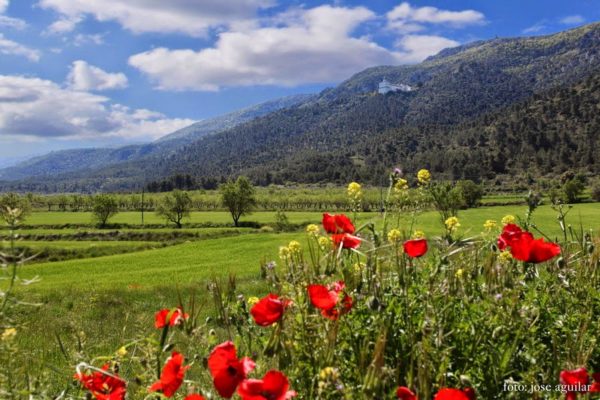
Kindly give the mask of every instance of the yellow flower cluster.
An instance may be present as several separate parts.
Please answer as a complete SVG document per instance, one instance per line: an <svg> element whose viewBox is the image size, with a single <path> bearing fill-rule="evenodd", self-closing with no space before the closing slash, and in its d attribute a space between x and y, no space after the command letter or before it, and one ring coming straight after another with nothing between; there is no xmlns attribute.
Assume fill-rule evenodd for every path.
<svg viewBox="0 0 600 400"><path fill-rule="evenodd" d="M516 218L512 215L507 215L502 218L501 223L504 225L510 224L514 224L516 220Z"/></svg>
<svg viewBox="0 0 600 400"><path fill-rule="evenodd" d="M335 368L331 367L327 367L323 369L322 369L319 374L319 378L321 381L332 380L337 380L339 377L339 371Z"/></svg>
<svg viewBox="0 0 600 400"><path fill-rule="evenodd" d="M455 273L456 278L461 279L463 277L464 271L461 267L460 269L458 269Z"/></svg>
<svg viewBox="0 0 600 400"><path fill-rule="evenodd" d="M445 222L446 227L449 232L453 232L455 231L461 226L457 217L449 217Z"/></svg>
<svg viewBox="0 0 600 400"><path fill-rule="evenodd" d="M355 273L360 273L366 266L366 264L361 262L357 262L359 263L355 263L353 266Z"/></svg>
<svg viewBox="0 0 600 400"><path fill-rule="evenodd" d="M310 224L306 227L306 232L310 235L318 236L320 230L318 225L314 224Z"/></svg>
<svg viewBox="0 0 600 400"><path fill-rule="evenodd" d="M125 357L128 353L128 352L125 346L121 346L117 351L117 355L121 357Z"/></svg>
<svg viewBox="0 0 600 400"><path fill-rule="evenodd" d="M352 182L348 185L347 192L348 196L353 200L356 201L361 199L362 195L362 189L360 184L356 182Z"/></svg>
<svg viewBox="0 0 600 400"><path fill-rule="evenodd" d="M418 182L423 185L424 185L428 184L431 180L431 173L426 169L422 169L418 171L417 176Z"/></svg>
<svg viewBox="0 0 600 400"><path fill-rule="evenodd" d="M16 335L17 334L17 330L14 328L8 328L6 329L5 329L1 336L1 340L4 341L9 341L13 339Z"/></svg>
<svg viewBox="0 0 600 400"><path fill-rule="evenodd" d="M387 236L389 242L393 244L394 244L398 243L401 239L402 234L401 233L398 229L393 229L391 230L390 230Z"/></svg>
<svg viewBox="0 0 600 400"><path fill-rule="evenodd" d="M292 254L299 254L301 251L301 245L298 241L294 240L292 240L288 245L289 252Z"/></svg>
<svg viewBox="0 0 600 400"><path fill-rule="evenodd" d="M253 296L248 298L247 303L250 306L252 306L256 304L260 301L258 297Z"/></svg>
<svg viewBox="0 0 600 400"><path fill-rule="evenodd" d="M402 178L399 178L394 185L394 192L397 194L403 193L404 191L408 190L409 186L408 185L408 181Z"/></svg>
<svg viewBox="0 0 600 400"><path fill-rule="evenodd" d="M290 257L290 252L289 248L285 246L281 246L279 249L279 258L283 261L287 261Z"/></svg>
<svg viewBox="0 0 600 400"><path fill-rule="evenodd" d="M497 222L494 220L486 220L483 226L486 231L489 232L496 228L497 226Z"/></svg>
<svg viewBox="0 0 600 400"><path fill-rule="evenodd" d="M508 263L513 258L511 252L507 250L500 252L499 257L500 261L504 263Z"/></svg>
<svg viewBox="0 0 600 400"><path fill-rule="evenodd" d="M425 238L425 234L424 232L420 230L416 230L413 235L413 238L416 239L421 239Z"/></svg>
<svg viewBox="0 0 600 400"><path fill-rule="evenodd" d="M331 241L328 237L324 236L322 236L318 238L318 242L319 246L323 249L326 249L331 246Z"/></svg>

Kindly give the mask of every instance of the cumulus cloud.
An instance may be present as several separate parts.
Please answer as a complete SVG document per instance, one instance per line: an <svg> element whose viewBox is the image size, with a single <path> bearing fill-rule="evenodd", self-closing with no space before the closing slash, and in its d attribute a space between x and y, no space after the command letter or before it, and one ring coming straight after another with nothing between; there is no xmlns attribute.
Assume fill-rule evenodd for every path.
<svg viewBox="0 0 600 400"><path fill-rule="evenodd" d="M5 135L16 137L21 141L45 138L66 139L100 139L110 137L116 137L128 139L154 139L189 125L195 121L188 119L168 119L164 115L147 110L133 110L120 104L111 104L107 97L61 87L55 83L47 80L18 76L0 75L0 130Z"/></svg>
<svg viewBox="0 0 600 400"><path fill-rule="evenodd" d="M53 34L62 34L67 33L73 31L80 22L83 21L83 17L80 15L74 15L72 16L64 16L54 22L47 28L46 33Z"/></svg>
<svg viewBox="0 0 600 400"><path fill-rule="evenodd" d="M4 37L5 36L0 32L0 54L19 56L25 57L31 61L36 62L40 60L41 55L39 51L28 47L8 39Z"/></svg>
<svg viewBox="0 0 600 400"><path fill-rule="evenodd" d="M485 21L485 15L475 10L470 10L454 11L439 9L435 7L413 7L407 2L403 2L387 13L388 27L389 28L403 32L414 32L426 29L425 24L442 24L453 27L462 27L475 24L483 24Z"/></svg>
<svg viewBox="0 0 600 400"><path fill-rule="evenodd" d="M40 0L40 4L43 8L56 10L62 17L51 26L50 30L72 30L76 24L81 21L82 16L89 15L100 21L116 21L125 28L135 33L155 32L164 33L181 33L196 36L204 36L210 28L230 25L253 18L259 9L269 7L274 4L274 0L126 0Z"/></svg>
<svg viewBox="0 0 600 400"><path fill-rule="evenodd" d="M457 46L458 42L437 36L425 35L408 35L400 39L396 50L388 50L366 37L353 37L352 34L358 26L377 18L376 14L364 7L349 8L326 5L310 9L297 9L275 17L271 25L249 28L245 30L222 32L213 47L195 51L189 49L177 50L158 48L131 56L128 63L149 76L162 90L217 90L222 87L260 85L280 85L289 86L311 83L329 83L344 79L360 70L374 65L412 63L420 61L446 47Z"/></svg>
<svg viewBox="0 0 600 400"><path fill-rule="evenodd" d="M87 91L99 91L113 89L121 89L128 86L128 80L124 73L109 73L82 60L77 60L72 63L70 71L67 80L69 87L74 90Z"/></svg>
<svg viewBox="0 0 600 400"><path fill-rule="evenodd" d="M444 37L431 35L407 35L404 36L396 42L396 47L402 51L403 57L406 62L418 62L432 55L436 54L443 49L457 46L461 43Z"/></svg>
<svg viewBox="0 0 600 400"><path fill-rule="evenodd" d="M571 15L563 18L559 20L560 23L566 25L575 25L584 23L586 21L584 17L580 15Z"/></svg>

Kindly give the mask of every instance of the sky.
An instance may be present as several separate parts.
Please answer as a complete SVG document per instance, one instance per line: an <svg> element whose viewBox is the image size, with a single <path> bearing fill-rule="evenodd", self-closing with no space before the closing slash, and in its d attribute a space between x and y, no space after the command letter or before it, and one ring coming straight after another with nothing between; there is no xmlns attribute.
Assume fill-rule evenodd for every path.
<svg viewBox="0 0 600 400"><path fill-rule="evenodd" d="M443 49L483 39L549 34L600 20L600 0L413 0L409 2L388 0L340 0L334 1L256 0L0 0L0 167L30 156L66 148L112 146L151 141L200 120L223 114L244 107L291 94L317 92L334 85L371 66L417 63Z"/></svg>

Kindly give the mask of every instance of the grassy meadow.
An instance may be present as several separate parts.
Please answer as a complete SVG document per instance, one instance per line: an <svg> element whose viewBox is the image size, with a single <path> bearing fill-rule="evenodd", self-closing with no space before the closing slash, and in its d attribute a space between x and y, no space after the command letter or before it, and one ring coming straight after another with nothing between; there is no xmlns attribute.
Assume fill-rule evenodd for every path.
<svg viewBox="0 0 600 400"><path fill-rule="evenodd" d="M17 296L27 302L40 305L23 307L16 318L25 328L18 335L18 344L32 350L31 368L48 373L59 385L67 383L75 360L87 360L92 355L113 353L121 344L132 340L142 332L153 333L153 316L156 310L170 306L193 295L200 308L199 320L215 316L214 306L206 287L213 279L224 283L234 275L238 291L247 296L262 296L270 289L260 277L260 262L274 260L279 264L278 249L293 240L299 240L304 247L308 238L303 228L308 223L320 224L322 212L286 212L293 231L275 232L272 227L276 224L275 212L260 211L244 217L243 222L253 222L269 228L233 228L229 213L221 211L193 212L182 229L175 229L152 213L146 213L144 221L149 227L142 226L140 212L122 212L110 220L111 227L102 230L92 225L92 215L87 212L49 212L35 211L25 219L25 227L17 232L23 239L16 242L17 247L28 249L30 253L63 252L60 261L47 262L48 258L28 263L18 272L21 278L36 281L30 285L17 288ZM459 211L460 228L459 235L464 238L481 235L484 221L491 219L499 221L507 214L523 216L526 210L524 205L487 206ZM389 217L389 228L421 230L430 238L444 234L444 227L437 212L427 211L415 214L402 214ZM572 206L567 219L573 228L600 233L600 204L585 203ZM549 206L541 206L535 212L534 219L537 228L551 239L563 236L557 221L557 212ZM355 223L357 228L370 222L381 229L382 217L380 213L358 213ZM1 248L8 249L8 230L0 230ZM147 234L147 240L133 240L133 235L142 233ZM181 238L173 235L190 234ZM216 227L197 227L203 224Z"/></svg>

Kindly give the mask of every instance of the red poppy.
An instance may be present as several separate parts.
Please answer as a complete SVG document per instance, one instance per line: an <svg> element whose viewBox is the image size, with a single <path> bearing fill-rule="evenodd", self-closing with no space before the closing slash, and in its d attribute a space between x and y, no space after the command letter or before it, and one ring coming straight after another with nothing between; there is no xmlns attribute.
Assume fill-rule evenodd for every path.
<svg viewBox="0 0 600 400"><path fill-rule="evenodd" d="M183 355L177 352L173 352L171 356L167 361L161 373L160 379L149 388L149 391L160 391L165 397L172 397L182 384L185 373L190 366L183 366L184 359Z"/></svg>
<svg viewBox="0 0 600 400"><path fill-rule="evenodd" d="M192 394L187 396L186 396L184 400L204 400L206 399L202 396L198 394Z"/></svg>
<svg viewBox="0 0 600 400"><path fill-rule="evenodd" d="M231 398L239 384L246 379L248 373L254 369L255 365L254 361L247 357L240 360L237 358L235 345L230 340L215 347L208 358L208 367L213 378L214 385L218 393L225 398Z"/></svg>
<svg viewBox="0 0 600 400"><path fill-rule="evenodd" d="M501 251L511 246L512 242L520 240L522 236L528 237L533 241L533 236L528 232L522 230L518 225L514 224L505 225L501 234L497 242L498 246Z"/></svg>
<svg viewBox="0 0 600 400"><path fill-rule="evenodd" d="M280 299L276 294L270 294L263 298L251 308L250 312L255 322L260 326L268 326L277 322L282 318L285 308L289 305L290 301Z"/></svg>
<svg viewBox="0 0 600 400"><path fill-rule="evenodd" d="M467 388L463 390L450 388L443 388L435 394L434 400L475 400L475 391L471 388Z"/></svg>
<svg viewBox="0 0 600 400"><path fill-rule="evenodd" d="M345 233L352 234L355 232L355 228L350 219L345 215L341 214L335 215L331 215L324 212L322 222L323 226L326 232L333 234L340 233Z"/></svg>
<svg viewBox="0 0 600 400"><path fill-rule="evenodd" d="M594 381L591 386L590 391L592 393L600 393L600 372L596 372L598 373L593 373L592 376Z"/></svg>
<svg viewBox="0 0 600 400"><path fill-rule="evenodd" d="M397 392L396 390L396 395L399 400L418 400L417 396L409 389L406 387L398 387Z"/></svg>
<svg viewBox="0 0 600 400"><path fill-rule="evenodd" d="M354 249L359 247L361 243L361 239L359 237L355 236L345 233L341 234L332 234L332 240L335 246L339 247L341 243L343 248L350 249Z"/></svg>
<svg viewBox="0 0 600 400"><path fill-rule="evenodd" d="M171 309L165 309L158 311L155 315L155 327L159 329L164 328L167 324L167 318L168 320L168 326L172 327L173 326L179 325L189 318L188 314L183 312L182 308L179 307L173 310Z"/></svg>
<svg viewBox="0 0 600 400"><path fill-rule="evenodd" d="M262 379L249 379L242 382L238 389L238 393L242 400L288 400L296 396L296 392L289 390L289 382L287 377L279 371L271 370L266 373Z"/></svg>
<svg viewBox="0 0 600 400"><path fill-rule="evenodd" d="M405 252L409 257L416 258L423 256L427 252L428 248L428 244L426 239L416 239L412 240L409 240L404 243L403 247Z"/></svg>
<svg viewBox="0 0 600 400"><path fill-rule="evenodd" d="M335 320L341 315L349 312L353 305L352 298L345 293L343 297L340 296L344 289L345 285L342 280L327 287L323 285L314 284L308 285L308 291L311 302L315 307L320 309L323 316L330 319ZM338 307L339 304L342 307Z"/></svg>
<svg viewBox="0 0 600 400"><path fill-rule="evenodd" d="M565 370L561 371L560 376L560 383L565 386L564 389L566 392L566 400L575 400L578 393L587 393L587 386L589 383L589 376L587 370L584 368L579 368L574 370Z"/></svg>
<svg viewBox="0 0 600 400"><path fill-rule="evenodd" d="M513 257L518 260L530 263L539 263L547 261L561 253L560 246L554 243L546 242L541 238L535 240L532 234L523 230L515 224L509 224L504 227L503 231L498 240L498 246L501 251L509 247Z"/></svg>
<svg viewBox="0 0 600 400"><path fill-rule="evenodd" d="M126 382L116 374L109 371L109 365L107 364L102 367L103 372L95 371L90 374L85 374L79 372L75 374L74 379L79 380L85 388L89 390L92 395L98 400L124 400L126 393Z"/></svg>

